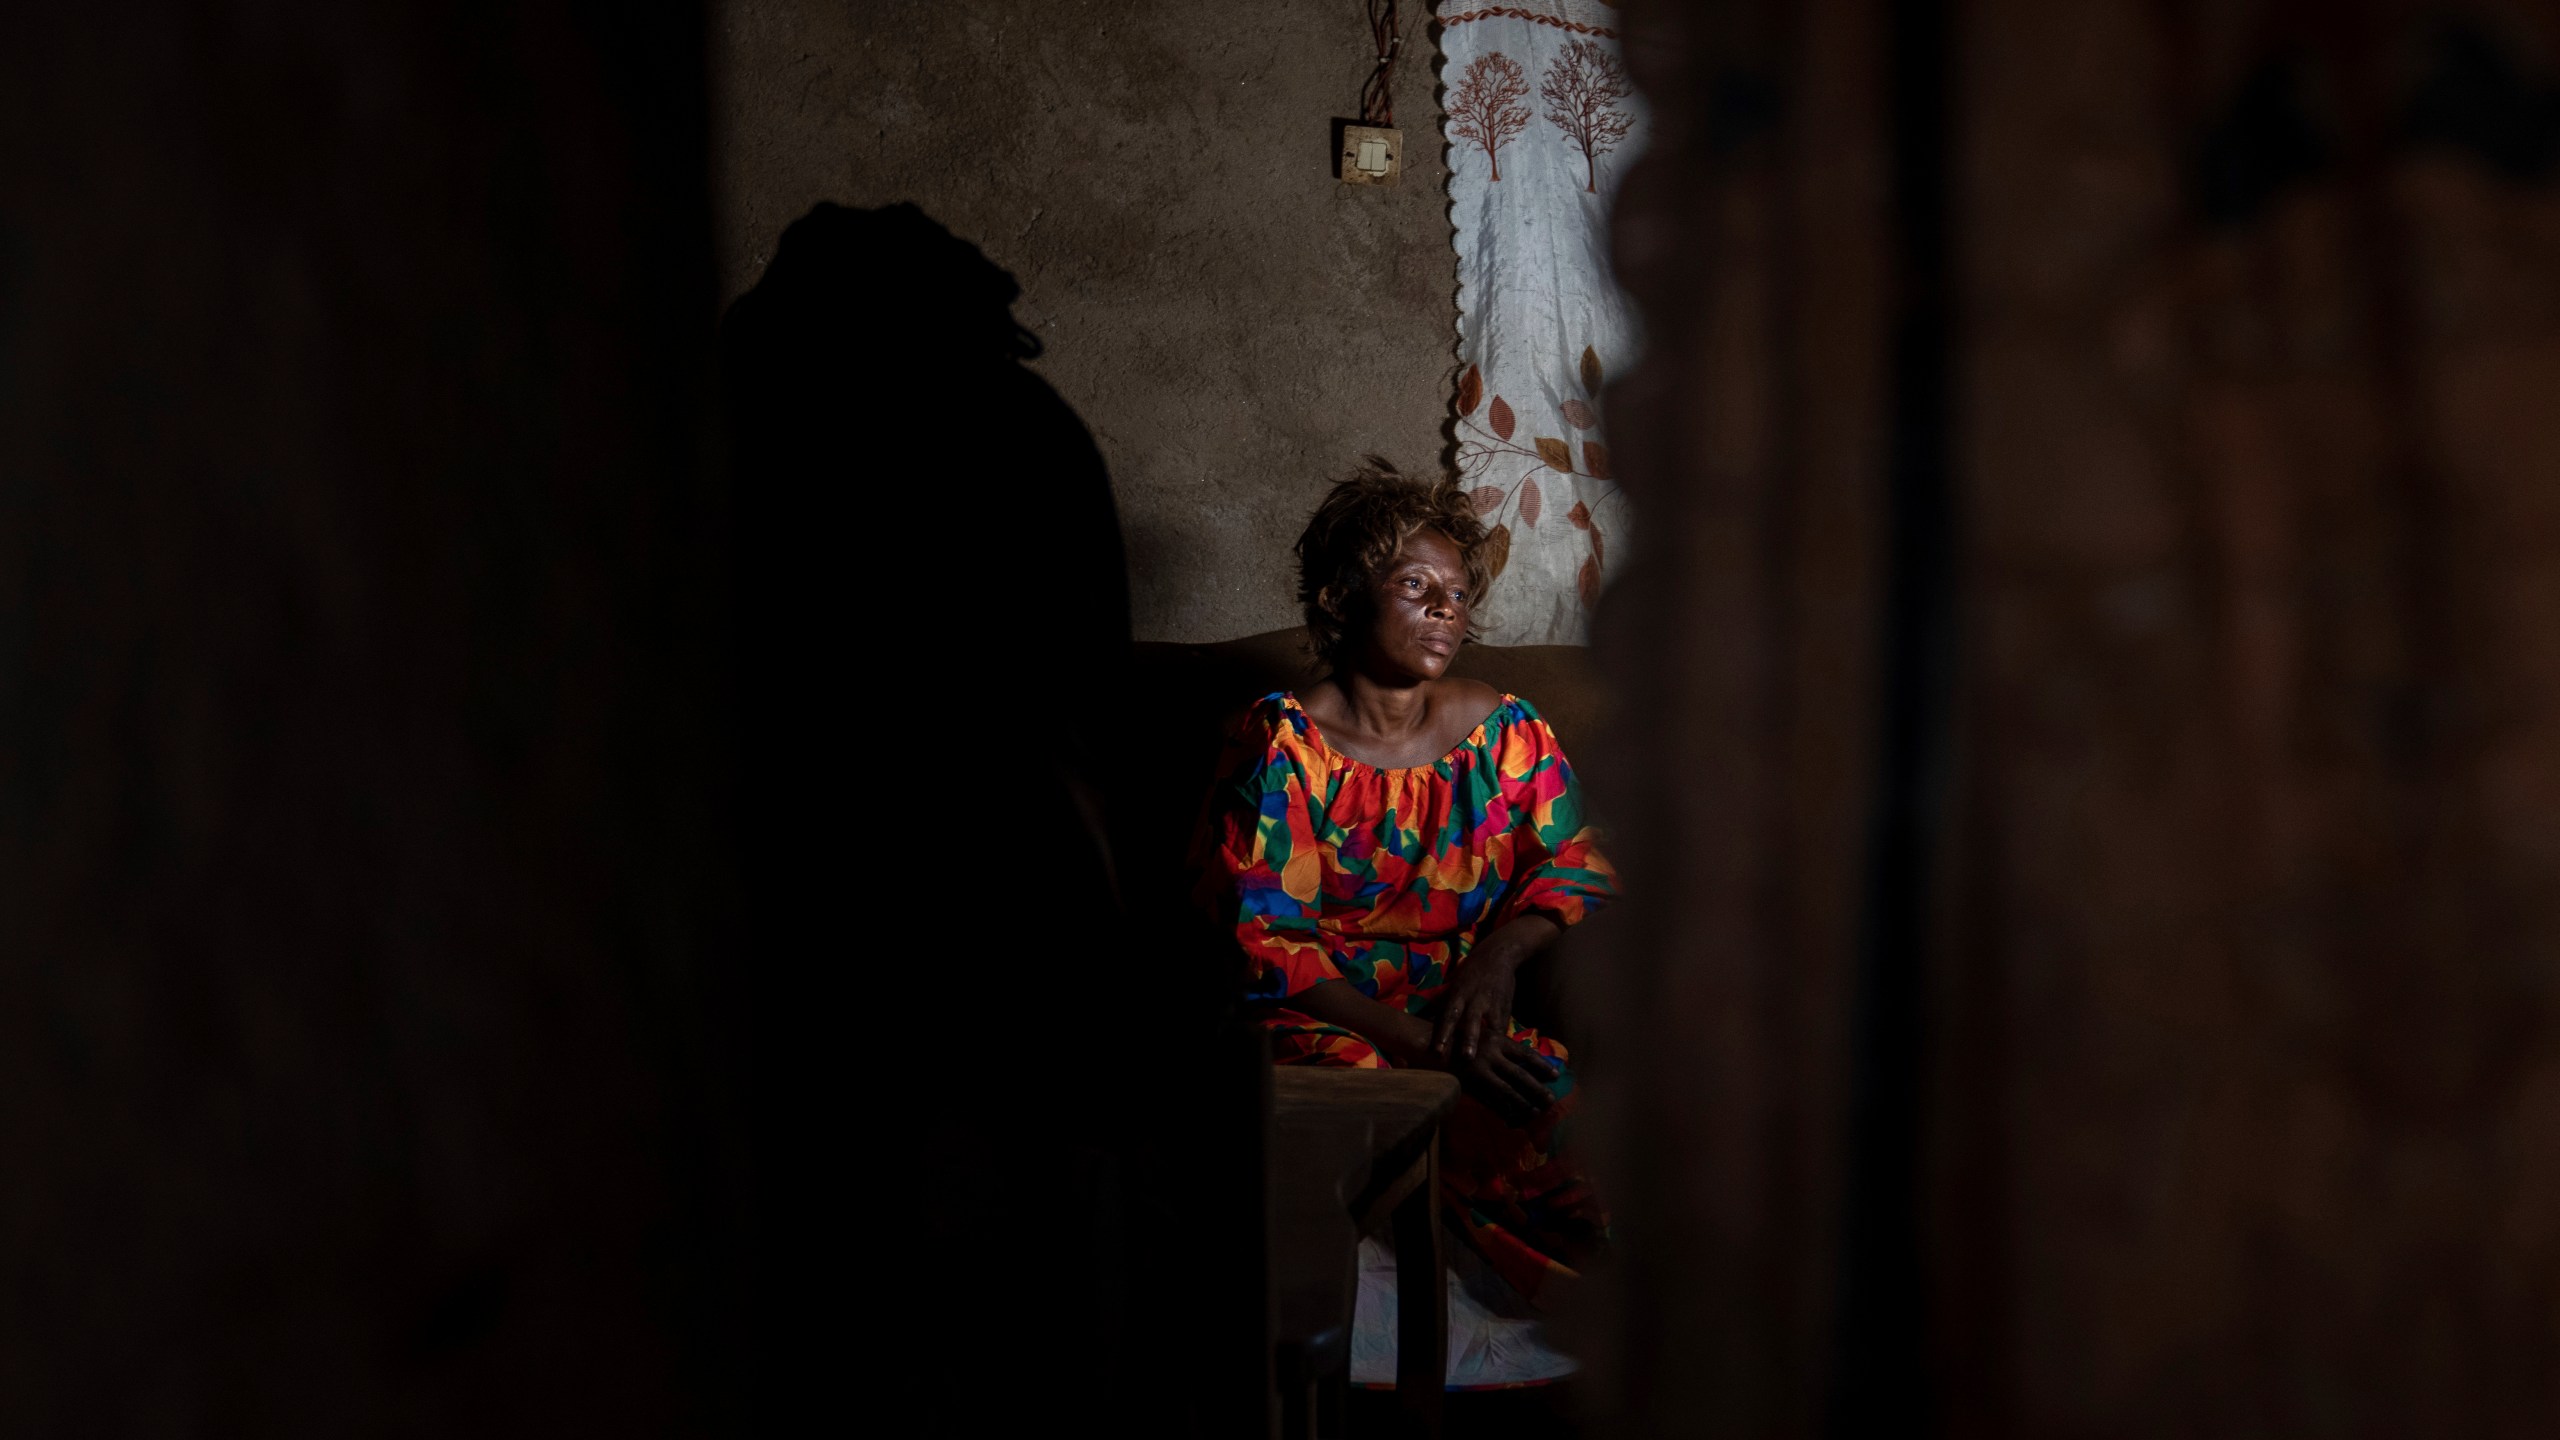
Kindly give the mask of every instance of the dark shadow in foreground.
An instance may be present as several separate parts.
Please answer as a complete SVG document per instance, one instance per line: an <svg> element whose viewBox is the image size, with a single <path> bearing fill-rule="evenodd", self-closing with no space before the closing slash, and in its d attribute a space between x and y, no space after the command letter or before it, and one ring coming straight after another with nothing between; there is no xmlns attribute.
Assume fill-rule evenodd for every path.
<svg viewBox="0 0 2560 1440"><path fill-rule="evenodd" d="M1168 1013L1151 950L1117 896L1104 821L1129 635L1124 556L1106 470L1085 426L1025 362L1040 345L1013 320L1014 278L910 205L867 211L822 205L787 229L762 280L729 311L721 356L737 502L748 919L750 930L762 1412L842 1414L903 1397L931 1408L924 1426L974 1434L1104 1415L1122 1433L1215 1433L1219 1365L1257 1343L1238 1307L1257 1298L1258 1238L1234 1219L1252 1161L1193 1062L1209 1017Z"/></svg>

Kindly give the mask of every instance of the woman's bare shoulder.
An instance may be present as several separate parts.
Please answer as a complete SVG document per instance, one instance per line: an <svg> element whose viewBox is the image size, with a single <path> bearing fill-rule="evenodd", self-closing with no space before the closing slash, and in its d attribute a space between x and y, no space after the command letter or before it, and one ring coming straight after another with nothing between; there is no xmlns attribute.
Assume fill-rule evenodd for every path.
<svg viewBox="0 0 2560 1440"><path fill-rule="evenodd" d="M1463 717L1469 730L1489 719L1504 701L1504 695L1486 682L1467 677L1447 676L1438 681L1439 692L1435 697L1435 707L1453 716Z"/></svg>
<svg viewBox="0 0 2560 1440"><path fill-rule="evenodd" d="M1322 724L1340 724L1348 715L1348 705L1339 682L1329 677L1292 692L1300 709Z"/></svg>

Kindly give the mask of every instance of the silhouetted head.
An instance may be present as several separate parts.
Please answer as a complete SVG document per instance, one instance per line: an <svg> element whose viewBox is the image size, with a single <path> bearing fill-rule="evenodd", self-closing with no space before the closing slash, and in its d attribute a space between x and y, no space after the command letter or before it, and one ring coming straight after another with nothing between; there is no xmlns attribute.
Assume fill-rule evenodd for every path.
<svg viewBox="0 0 2560 1440"><path fill-rule="evenodd" d="M758 330L767 342L784 334L810 342L878 347L868 353L831 356L835 365L892 368L922 359L1012 361L1038 356L1040 344L1010 313L1020 288L1010 274L909 203L865 210L824 203L787 227L757 285L736 303L728 323Z"/></svg>
<svg viewBox="0 0 2560 1440"><path fill-rule="evenodd" d="M970 666L962 689L985 707L959 706L959 691L935 697L944 712L914 743L975 744L1004 714L994 697L1106 683L1125 657L1129 634L1127 572L1108 473L1085 425L1026 361L1039 347L1013 319L1014 277L910 204L863 210L822 203L786 229L759 283L732 306L722 329L722 384L729 429L742 653L747 670L769 688L752 700L764 717L827 713L790 688L816 655L846 656L888 674L941 666L1026 619L1016 590L954 580L947 536L961 518L971 576L1038 577L1040 642L999 666Z"/></svg>
<svg viewBox="0 0 2560 1440"><path fill-rule="evenodd" d="M1423 480L1405 476L1373 455L1352 476L1333 487L1297 542L1300 599L1318 658L1336 672L1356 670L1382 679L1438 677L1473 631L1471 617L1491 579L1487 534L1466 494L1451 479Z"/></svg>

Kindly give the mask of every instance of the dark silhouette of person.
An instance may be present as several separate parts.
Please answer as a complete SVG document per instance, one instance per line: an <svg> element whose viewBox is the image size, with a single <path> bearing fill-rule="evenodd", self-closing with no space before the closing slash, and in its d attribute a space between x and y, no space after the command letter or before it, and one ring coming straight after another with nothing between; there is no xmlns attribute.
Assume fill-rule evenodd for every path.
<svg viewBox="0 0 2560 1440"><path fill-rule="evenodd" d="M759 1430L841 1412L883 1381L924 1404L920 1428L973 1434L1046 1429L1059 1414L1109 1414L1124 1433L1198 1432L1161 1335L1191 1323L1151 1254L1182 1248L1154 1176L1197 1170L1163 1154L1151 1093L1179 1089L1182 1043L1144 998L1148 959L1119 904L1102 816L1130 627L1123 549L1105 467L1084 425L1026 362L1041 347L1013 318L1014 278L908 204L868 211L823 204L786 229L763 276L726 316L721 353L736 525L740 806L749 964Z"/></svg>

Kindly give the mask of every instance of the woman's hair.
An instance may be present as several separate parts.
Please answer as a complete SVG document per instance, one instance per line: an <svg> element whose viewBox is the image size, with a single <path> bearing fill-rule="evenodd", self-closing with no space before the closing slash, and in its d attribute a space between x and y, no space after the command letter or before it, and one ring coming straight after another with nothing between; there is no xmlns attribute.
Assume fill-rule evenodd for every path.
<svg viewBox="0 0 2560 1440"><path fill-rule="evenodd" d="M1334 485L1294 546L1299 562L1299 595L1315 652L1325 665L1338 668L1353 643L1347 627L1362 619L1366 592L1411 536L1425 528L1438 531L1461 551L1471 608L1479 604L1490 580L1485 531L1469 498L1450 477L1434 481L1405 476L1384 459L1371 455L1347 478Z"/></svg>

